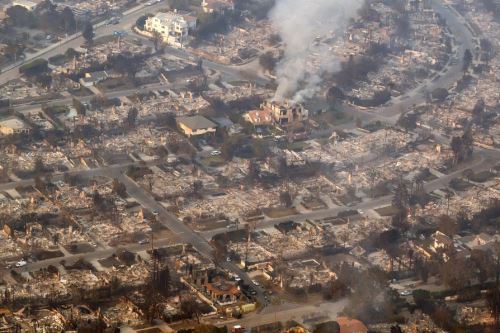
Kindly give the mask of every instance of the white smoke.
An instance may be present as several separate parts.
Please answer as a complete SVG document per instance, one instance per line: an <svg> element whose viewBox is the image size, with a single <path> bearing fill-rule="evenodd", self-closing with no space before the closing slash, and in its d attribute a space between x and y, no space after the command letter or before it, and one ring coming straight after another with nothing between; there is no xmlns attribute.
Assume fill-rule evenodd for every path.
<svg viewBox="0 0 500 333"><path fill-rule="evenodd" d="M274 100L280 100L287 98L299 101L312 96L319 88L322 74L332 72L338 68L339 61L328 44L321 41L341 35L344 31L350 19L355 16L357 10L362 5L362 0L276 0L276 4L269 15L272 24L281 37L285 45L284 56L277 66L277 80L278 86Z"/></svg>

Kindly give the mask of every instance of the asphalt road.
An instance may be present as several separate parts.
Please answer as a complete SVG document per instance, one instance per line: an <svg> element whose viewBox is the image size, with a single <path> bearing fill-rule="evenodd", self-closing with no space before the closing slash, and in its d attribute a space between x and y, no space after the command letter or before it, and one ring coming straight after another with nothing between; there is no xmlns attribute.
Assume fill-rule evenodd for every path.
<svg viewBox="0 0 500 333"><path fill-rule="evenodd" d="M128 194L135 199L145 208L158 213L158 221L166 227L179 238L179 241L187 244L191 244L200 254L209 259L213 259L213 249L210 243L199 234L191 229L174 215L167 210L164 206L160 204L145 190L131 179L124 175L120 175L119 180L126 186ZM247 285L251 285L257 293L256 297L262 305L265 303L264 293L261 288L254 286L249 276L232 262L220 261L219 266L230 272L237 274Z"/></svg>
<svg viewBox="0 0 500 333"><path fill-rule="evenodd" d="M462 68L463 64L463 55L466 49L474 51L475 46L474 37L464 24L464 19L449 8L443 5L441 1L437 0L431 0L432 8L444 18L451 34L455 40L455 52L457 59L456 64L451 64L451 60L438 74L440 76L436 79L429 79L425 80L419 85L410 91L397 98L390 99L392 104L366 110L362 110L356 107L348 105L343 106L345 112L358 116L364 120L371 121L378 120L389 123L395 123L401 113L407 111L411 107L425 102L427 93L432 91L437 88L448 88L462 78L463 74Z"/></svg>

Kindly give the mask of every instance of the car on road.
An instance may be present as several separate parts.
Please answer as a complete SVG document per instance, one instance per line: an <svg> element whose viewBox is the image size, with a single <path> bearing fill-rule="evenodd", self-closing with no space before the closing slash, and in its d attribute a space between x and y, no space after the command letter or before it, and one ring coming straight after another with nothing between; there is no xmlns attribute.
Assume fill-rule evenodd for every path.
<svg viewBox="0 0 500 333"><path fill-rule="evenodd" d="M120 23L120 19L115 17L116 18L112 18L108 20L107 25L116 25Z"/></svg>
<svg viewBox="0 0 500 333"><path fill-rule="evenodd" d="M153 210L152 214L155 216L159 216L159 211L157 210Z"/></svg>
<svg viewBox="0 0 500 333"><path fill-rule="evenodd" d="M14 265L17 267L23 267L27 265L27 262L25 260L21 260L19 261Z"/></svg>
<svg viewBox="0 0 500 333"><path fill-rule="evenodd" d="M412 295L412 291L410 290L404 290L399 292L400 296L408 296Z"/></svg>
<svg viewBox="0 0 500 333"><path fill-rule="evenodd" d="M261 285L257 282L258 281L253 280L251 280L254 285L259 286Z"/></svg>
<svg viewBox="0 0 500 333"><path fill-rule="evenodd" d="M214 150L210 152L210 155L213 156L217 156L221 155L221 151L219 150Z"/></svg>
<svg viewBox="0 0 500 333"><path fill-rule="evenodd" d="M234 278L236 282L238 282L242 280L239 276L235 276L235 278Z"/></svg>
<svg viewBox="0 0 500 333"><path fill-rule="evenodd" d="M127 35L127 32L123 30L118 31L118 30L114 31L113 30L113 35L117 37L122 37Z"/></svg>
<svg viewBox="0 0 500 333"><path fill-rule="evenodd" d="M147 239L142 239L137 242L141 245L148 244L149 242L149 240Z"/></svg>

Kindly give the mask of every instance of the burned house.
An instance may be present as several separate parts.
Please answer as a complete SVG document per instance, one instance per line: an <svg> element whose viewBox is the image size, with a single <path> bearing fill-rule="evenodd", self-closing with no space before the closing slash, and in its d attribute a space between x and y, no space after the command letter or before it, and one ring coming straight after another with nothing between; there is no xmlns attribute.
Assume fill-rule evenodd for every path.
<svg viewBox="0 0 500 333"><path fill-rule="evenodd" d="M290 101L279 102L275 101L265 101L261 106L261 110L266 110L270 112L274 121L276 125L282 128L289 128L293 126L300 126L303 122L307 120L309 116L308 110L304 108L301 104Z"/></svg>

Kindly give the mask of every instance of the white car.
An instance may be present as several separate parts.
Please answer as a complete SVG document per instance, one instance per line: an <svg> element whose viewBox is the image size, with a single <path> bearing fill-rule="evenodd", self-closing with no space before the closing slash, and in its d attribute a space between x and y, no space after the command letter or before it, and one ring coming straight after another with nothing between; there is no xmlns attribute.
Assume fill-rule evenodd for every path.
<svg viewBox="0 0 500 333"><path fill-rule="evenodd" d="M19 261L14 265L17 267L22 267L27 265L27 262L25 260L21 260Z"/></svg>
<svg viewBox="0 0 500 333"><path fill-rule="evenodd" d="M253 280L252 279L252 283L257 286L261 286L260 285L257 281Z"/></svg>
<svg viewBox="0 0 500 333"><path fill-rule="evenodd" d="M412 291L410 290L404 290L399 292L400 296L408 296L412 295Z"/></svg>
<svg viewBox="0 0 500 333"><path fill-rule="evenodd" d="M212 150L214 151L211 151L210 155L213 156L217 156L221 155L221 151L217 150Z"/></svg>

